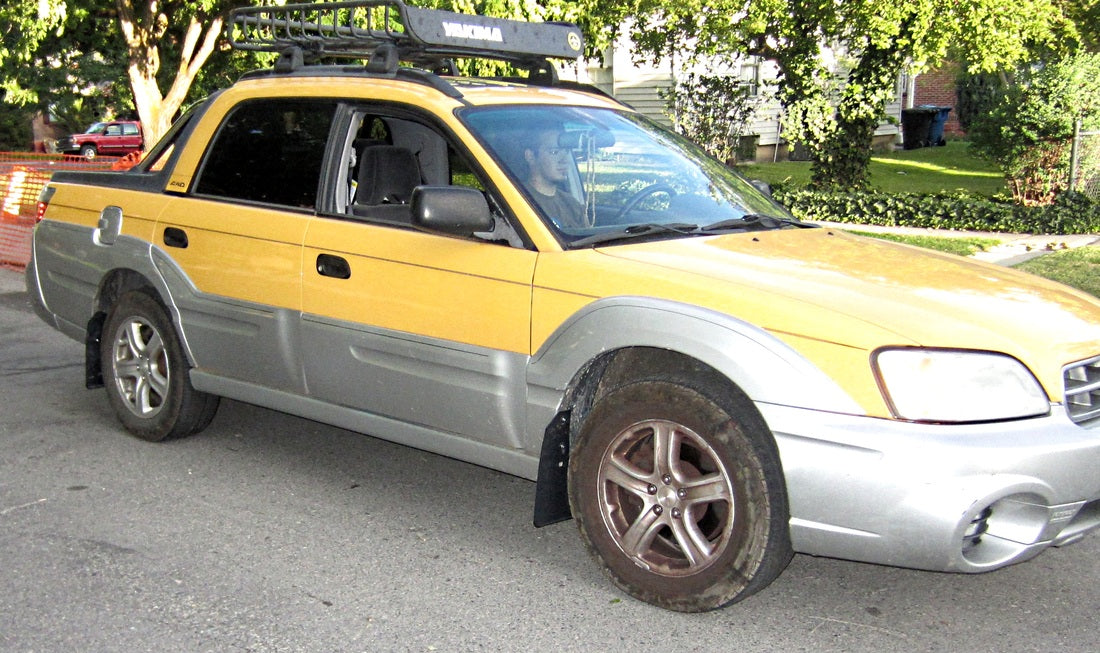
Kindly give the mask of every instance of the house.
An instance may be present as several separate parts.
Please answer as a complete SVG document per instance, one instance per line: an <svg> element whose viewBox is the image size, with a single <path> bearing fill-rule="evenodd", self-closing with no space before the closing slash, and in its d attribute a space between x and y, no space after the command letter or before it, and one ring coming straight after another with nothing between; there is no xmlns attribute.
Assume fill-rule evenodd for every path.
<svg viewBox="0 0 1100 653"><path fill-rule="evenodd" d="M908 77L904 93L904 107L927 105L947 106L956 109L957 102L956 89L956 82L959 72L959 64L952 62L945 62L938 67L918 75ZM943 128L946 136L965 136L965 132L958 118L958 110L953 110L948 116Z"/></svg>
<svg viewBox="0 0 1100 653"><path fill-rule="evenodd" d="M660 92L669 90L677 80L693 70L668 59L657 65L633 62L629 41L621 39L605 52L602 63L595 62L578 75L652 119L668 127L673 126ZM803 158L801 148L791 148L782 134L781 124L782 108L774 97L775 81L779 75L775 63L753 56L746 56L721 74L736 75L753 95L766 95L763 103L744 131L744 135L757 137L755 161L768 161ZM874 144L876 148L891 148L901 137L899 125L903 104L904 78L900 75L895 98L887 107L887 117L875 131ZM694 71L714 74L713 70L696 67Z"/></svg>

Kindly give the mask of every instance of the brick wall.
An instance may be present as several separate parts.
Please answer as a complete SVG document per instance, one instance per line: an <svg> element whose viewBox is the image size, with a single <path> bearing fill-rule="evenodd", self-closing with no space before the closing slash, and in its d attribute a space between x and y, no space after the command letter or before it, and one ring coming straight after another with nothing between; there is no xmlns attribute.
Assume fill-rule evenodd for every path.
<svg viewBox="0 0 1100 653"><path fill-rule="evenodd" d="M953 63L946 63L938 68L921 74L916 77L913 102L913 106L928 105L949 106L953 108L944 127L945 135L963 136L965 133L960 124L955 109L957 102L955 91L955 80L958 73L958 65Z"/></svg>

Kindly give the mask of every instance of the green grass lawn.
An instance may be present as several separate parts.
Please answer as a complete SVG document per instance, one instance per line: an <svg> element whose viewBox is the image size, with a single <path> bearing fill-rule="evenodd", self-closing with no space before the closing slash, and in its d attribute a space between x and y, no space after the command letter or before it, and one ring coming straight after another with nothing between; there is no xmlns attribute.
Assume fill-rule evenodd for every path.
<svg viewBox="0 0 1100 653"><path fill-rule="evenodd" d="M1100 246L1089 246L1049 253L1016 265L1016 269L1060 282L1096 296L1100 298ZM863 232L856 230L848 230L854 234L878 238L966 256L985 250L1000 243L997 239L977 237L948 237L903 235Z"/></svg>
<svg viewBox="0 0 1100 653"><path fill-rule="evenodd" d="M856 230L846 230L853 234L912 245L963 256L968 256L1000 244L1000 240L994 238L976 237L948 237L878 233L864 232Z"/></svg>
<svg viewBox="0 0 1100 653"><path fill-rule="evenodd" d="M1087 246L1043 255L1020 264L1014 267L1023 271L1039 275L1075 287L1100 298L1100 246Z"/></svg>
<svg viewBox="0 0 1100 653"><path fill-rule="evenodd" d="M952 140L942 147L933 147L874 154L870 166L871 184L874 189L890 193L930 193L960 190L983 196L988 196L1007 191L1002 173L992 164L971 154L966 141ZM762 180L770 184L788 183L798 186L807 185L810 179L810 162L795 162L740 164L736 168L747 177Z"/></svg>
<svg viewBox="0 0 1100 653"><path fill-rule="evenodd" d="M928 193L961 190L978 195L990 196L1007 191L1002 174L990 163L971 154L966 141L953 140L945 146L874 154L870 168L872 188L889 193ZM1018 269L1063 283L1100 297L1100 246L1092 246L1046 254L1014 266ZM990 238L913 236L851 231L856 234L884 239L966 256L995 246L1000 241ZM787 183L797 186L807 185L810 178L810 162L779 162L764 164L740 164L737 169L745 176L772 184Z"/></svg>

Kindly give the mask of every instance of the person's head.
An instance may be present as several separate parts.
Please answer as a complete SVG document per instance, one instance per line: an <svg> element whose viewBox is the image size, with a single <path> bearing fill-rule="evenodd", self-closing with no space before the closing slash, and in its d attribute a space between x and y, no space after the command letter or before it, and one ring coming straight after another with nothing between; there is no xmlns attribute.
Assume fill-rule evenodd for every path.
<svg viewBox="0 0 1100 653"><path fill-rule="evenodd" d="M529 179L534 186L556 185L567 180L570 161L569 148L563 147L558 143L562 133L560 129L552 126L540 126L533 131L531 140L525 148L524 157L529 169Z"/></svg>

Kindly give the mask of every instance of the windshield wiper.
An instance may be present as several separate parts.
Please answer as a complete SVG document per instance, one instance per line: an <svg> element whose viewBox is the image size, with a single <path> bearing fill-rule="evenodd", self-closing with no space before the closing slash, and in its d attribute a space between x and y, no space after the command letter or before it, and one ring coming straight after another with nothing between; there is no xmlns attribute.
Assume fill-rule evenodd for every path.
<svg viewBox="0 0 1100 653"><path fill-rule="evenodd" d="M631 225L615 231L596 234L579 239L570 243L570 247L577 248L623 240L630 240L646 236L669 233L679 235L700 235L699 225L687 223L673 223L669 224L655 223L644 223Z"/></svg>
<svg viewBox="0 0 1100 653"><path fill-rule="evenodd" d="M698 228L698 233L707 234L714 234L735 231L754 231L779 229L787 227L810 228L816 226L793 219L760 214L750 213L734 219L727 219Z"/></svg>
<svg viewBox="0 0 1100 653"><path fill-rule="evenodd" d="M596 234L579 239L570 243L570 247L577 248L628 240L659 234L673 234L683 236L698 236L719 234L740 231L756 231L780 229L786 227L810 228L818 226L792 219L759 214L746 214L738 218L724 220L704 226L687 223L647 223L630 225L618 230Z"/></svg>

